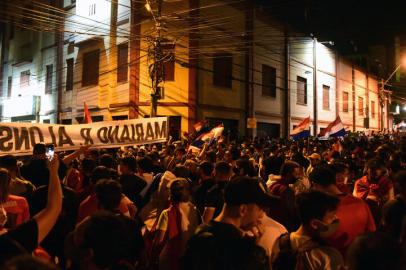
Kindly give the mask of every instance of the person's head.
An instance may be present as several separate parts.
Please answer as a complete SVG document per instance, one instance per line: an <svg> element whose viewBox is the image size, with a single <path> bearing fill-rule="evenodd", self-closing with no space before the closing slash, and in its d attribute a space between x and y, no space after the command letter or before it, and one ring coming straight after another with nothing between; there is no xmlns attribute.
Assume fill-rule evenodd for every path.
<svg viewBox="0 0 406 270"><path fill-rule="evenodd" d="M182 165L176 165L174 169L173 168L173 173L176 177L188 179L190 175L190 171L188 170L186 166Z"/></svg>
<svg viewBox="0 0 406 270"><path fill-rule="evenodd" d="M95 169L96 165L96 161L94 159L88 158L84 158L81 163L81 167L80 167L84 175L89 176L91 176L94 169Z"/></svg>
<svg viewBox="0 0 406 270"><path fill-rule="evenodd" d="M339 203L339 199L336 197L320 191L313 190L301 193L296 197L296 206L302 226L308 233L314 237L328 237L335 233L335 232L338 227L338 221L336 214L337 207Z"/></svg>
<svg viewBox="0 0 406 270"><path fill-rule="evenodd" d="M7 169L1 168L0 169L0 204L4 203L7 200L9 193L10 188L9 187L11 179L11 177Z"/></svg>
<svg viewBox="0 0 406 270"><path fill-rule="evenodd" d="M105 166L105 167L114 169L115 165L115 163L113 157L109 154L104 154L100 157L99 161L99 165L101 166Z"/></svg>
<svg viewBox="0 0 406 270"><path fill-rule="evenodd" d="M366 164L365 168L365 172L368 178L368 181L373 182L377 182L380 178L382 176L385 174L385 170L384 163L379 159L370 159Z"/></svg>
<svg viewBox="0 0 406 270"><path fill-rule="evenodd" d="M177 178L171 182L169 189L169 198L172 203L176 203L187 202L190 200L190 186L189 181L183 178Z"/></svg>
<svg viewBox="0 0 406 270"><path fill-rule="evenodd" d="M72 245L69 256L73 260L74 264L79 265L81 269L128 269L128 265L134 264L138 259L143 247L143 242L139 227L134 223L123 217L107 211L100 211L93 215L82 224L81 228L74 231L73 239L68 239Z"/></svg>
<svg viewBox="0 0 406 270"><path fill-rule="evenodd" d="M142 173L148 173L152 172L153 168L153 161L148 157L142 157L138 159L137 158L137 163L139 172Z"/></svg>
<svg viewBox="0 0 406 270"><path fill-rule="evenodd" d="M336 184L336 181L334 172L330 169L328 165L323 165L325 166L319 166L315 167L311 173L310 172L309 178L311 181L313 185L313 187L319 190L325 190L331 186Z"/></svg>
<svg viewBox="0 0 406 270"><path fill-rule="evenodd" d="M248 230L257 224L264 215L264 208L268 207L273 203L273 198L266 192L265 188L260 184L258 180L244 176L240 176L231 180L227 185L224 192L224 204L222 214L228 217L240 221L240 229Z"/></svg>
<svg viewBox="0 0 406 270"><path fill-rule="evenodd" d="M21 255L13 258L7 261L3 267L0 269L7 270L24 270L28 269L33 270L57 270L59 269L56 265L52 264L28 254L26 255Z"/></svg>
<svg viewBox="0 0 406 270"><path fill-rule="evenodd" d="M191 175L197 175L198 173L198 163L195 161L191 159L187 159L184 163L184 165L189 171Z"/></svg>
<svg viewBox="0 0 406 270"><path fill-rule="evenodd" d="M335 174L336 184L339 185L347 184L350 173L349 167L347 164L340 162L335 162L332 166L331 164L331 169L333 170Z"/></svg>
<svg viewBox="0 0 406 270"><path fill-rule="evenodd" d="M359 236L353 241L348 250L346 259L348 270L384 270L388 269L395 270L401 269L401 248L398 241L383 233L377 232L370 233Z"/></svg>
<svg viewBox="0 0 406 270"><path fill-rule="evenodd" d="M406 198L406 170L401 170L403 171L399 171L395 176L394 180L394 184L399 188L400 194Z"/></svg>
<svg viewBox="0 0 406 270"><path fill-rule="evenodd" d="M235 170L236 168L236 174L242 176L252 176L254 169L251 162L247 159L243 158L241 158L236 161L236 165Z"/></svg>
<svg viewBox="0 0 406 270"><path fill-rule="evenodd" d="M93 171L91 177L91 182L94 186L99 180L104 179L111 179L111 171L107 168L104 166L97 166Z"/></svg>
<svg viewBox="0 0 406 270"><path fill-rule="evenodd" d="M181 160L186 153L186 151L184 147L180 146L176 148L175 153L175 158L179 160Z"/></svg>
<svg viewBox="0 0 406 270"><path fill-rule="evenodd" d="M214 164L216 161L217 156L215 151L211 150L207 152L205 157L206 161L207 161Z"/></svg>
<svg viewBox="0 0 406 270"><path fill-rule="evenodd" d="M211 178L213 174L214 167L212 163L207 161L205 161L201 163L200 162L199 169L200 178L203 179Z"/></svg>
<svg viewBox="0 0 406 270"><path fill-rule="evenodd" d="M11 155L6 155L1 157L0 158L0 168L4 168L7 169L12 177L15 177L17 172L17 160L15 156Z"/></svg>
<svg viewBox="0 0 406 270"><path fill-rule="evenodd" d="M101 209L103 209L109 211L115 211L119 208L120 202L122 198L122 190L121 186L117 181L108 179L100 179L95 186L95 191L98 201L100 210Z"/></svg>
<svg viewBox="0 0 406 270"><path fill-rule="evenodd" d="M230 179L232 171L231 172L231 167L228 163L224 161L220 161L215 165L214 174L216 180L223 181L227 181Z"/></svg>
<svg viewBox="0 0 406 270"><path fill-rule="evenodd" d="M310 155L309 158L310 162L313 167L317 166L321 161L321 156L319 154L315 153L314 153Z"/></svg>
<svg viewBox="0 0 406 270"><path fill-rule="evenodd" d="M301 169L299 164L295 162L291 161L286 161L282 166L280 172L281 177L284 179L285 179L291 184L295 183L300 177L301 175Z"/></svg>
<svg viewBox="0 0 406 270"><path fill-rule="evenodd" d="M46 149L47 151L46 144L44 143L38 143L34 145L33 150L33 158L38 159L46 159Z"/></svg>
<svg viewBox="0 0 406 270"><path fill-rule="evenodd" d="M137 162L135 157L129 156L127 157L123 157L125 158L121 159L119 167L119 171L121 175L133 174L136 172L137 166Z"/></svg>

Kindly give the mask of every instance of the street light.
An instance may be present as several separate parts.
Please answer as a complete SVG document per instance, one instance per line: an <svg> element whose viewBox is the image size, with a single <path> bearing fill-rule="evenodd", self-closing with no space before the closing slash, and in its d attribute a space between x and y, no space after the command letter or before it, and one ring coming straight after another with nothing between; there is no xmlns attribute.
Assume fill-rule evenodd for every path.
<svg viewBox="0 0 406 270"><path fill-rule="evenodd" d="M390 92L385 90L385 86L391 79L394 75L402 66L406 66L406 57L404 57L401 61L401 62L390 75L384 82L382 78L381 81L381 82L379 94L379 99L381 107L381 129L383 129L384 125L383 109L384 109L385 102L387 102L387 98L385 94L385 92ZM403 109L405 110L405 106Z"/></svg>

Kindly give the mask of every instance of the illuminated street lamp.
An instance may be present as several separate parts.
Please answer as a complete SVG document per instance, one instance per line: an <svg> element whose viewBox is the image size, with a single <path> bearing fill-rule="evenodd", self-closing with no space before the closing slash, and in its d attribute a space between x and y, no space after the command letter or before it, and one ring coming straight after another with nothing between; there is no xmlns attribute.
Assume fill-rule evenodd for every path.
<svg viewBox="0 0 406 270"><path fill-rule="evenodd" d="M384 125L383 109L385 104L387 101L388 100L385 94L385 93L389 93L389 91L385 90L385 86L386 86L388 82L402 66L405 66L406 68L406 58L404 57L401 62L390 75L384 82L382 78L381 81L381 82L379 94L379 100L381 107L381 129L383 129ZM403 109L405 110L405 106Z"/></svg>

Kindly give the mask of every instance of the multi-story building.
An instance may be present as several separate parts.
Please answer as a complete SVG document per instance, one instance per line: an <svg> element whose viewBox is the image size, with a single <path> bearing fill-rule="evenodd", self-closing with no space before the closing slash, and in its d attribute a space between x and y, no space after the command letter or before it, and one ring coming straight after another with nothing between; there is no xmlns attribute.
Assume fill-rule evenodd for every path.
<svg viewBox="0 0 406 270"><path fill-rule="evenodd" d="M367 127L376 130L390 127L387 111L387 101L381 110L377 79L339 56L333 46L296 32L266 14L259 8L210 0L199 1L195 0L167 1L162 2L162 22L158 25L156 5L149 11L140 3L128 0L111 1L107 0L64 0L63 9L64 22L59 29L63 29L64 34L60 39L57 34L32 32L9 25L2 41L3 90L2 95L2 121L37 121L55 123L74 124L82 122L84 102L88 104L93 121L116 120L149 116L151 112L151 75L154 65L153 48L159 26L161 46L164 58L165 78L159 95L157 115L169 116L170 130L174 137L179 137L181 131L190 131L197 120L206 119L213 125L222 121L229 135L246 134L251 135L279 137L285 136L303 119L310 116L312 123L312 133L316 134L339 115L349 130L361 130Z"/></svg>

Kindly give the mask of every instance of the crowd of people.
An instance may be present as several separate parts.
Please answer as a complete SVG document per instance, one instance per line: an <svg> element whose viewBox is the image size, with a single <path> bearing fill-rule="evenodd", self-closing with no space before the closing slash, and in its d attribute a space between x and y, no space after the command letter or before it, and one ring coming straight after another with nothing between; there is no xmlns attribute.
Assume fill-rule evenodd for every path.
<svg viewBox="0 0 406 270"><path fill-rule="evenodd" d="M189 142L181 141L139 146L100 149L84 146L76 151L60 152L51 158L46 157L46 144L35 144L32 156L22 157L0 154L0 267L4 269L148 269L197 269L201 270L224 269L297 269L346 269L350 270L371 269L404 269L406 264L403 260L406 248L406 137L381 135L348 137L326 141L311 139L295 141L280 139L254 138L231 141L221 140L206 144L199 150L189 146Z"/></svg>

